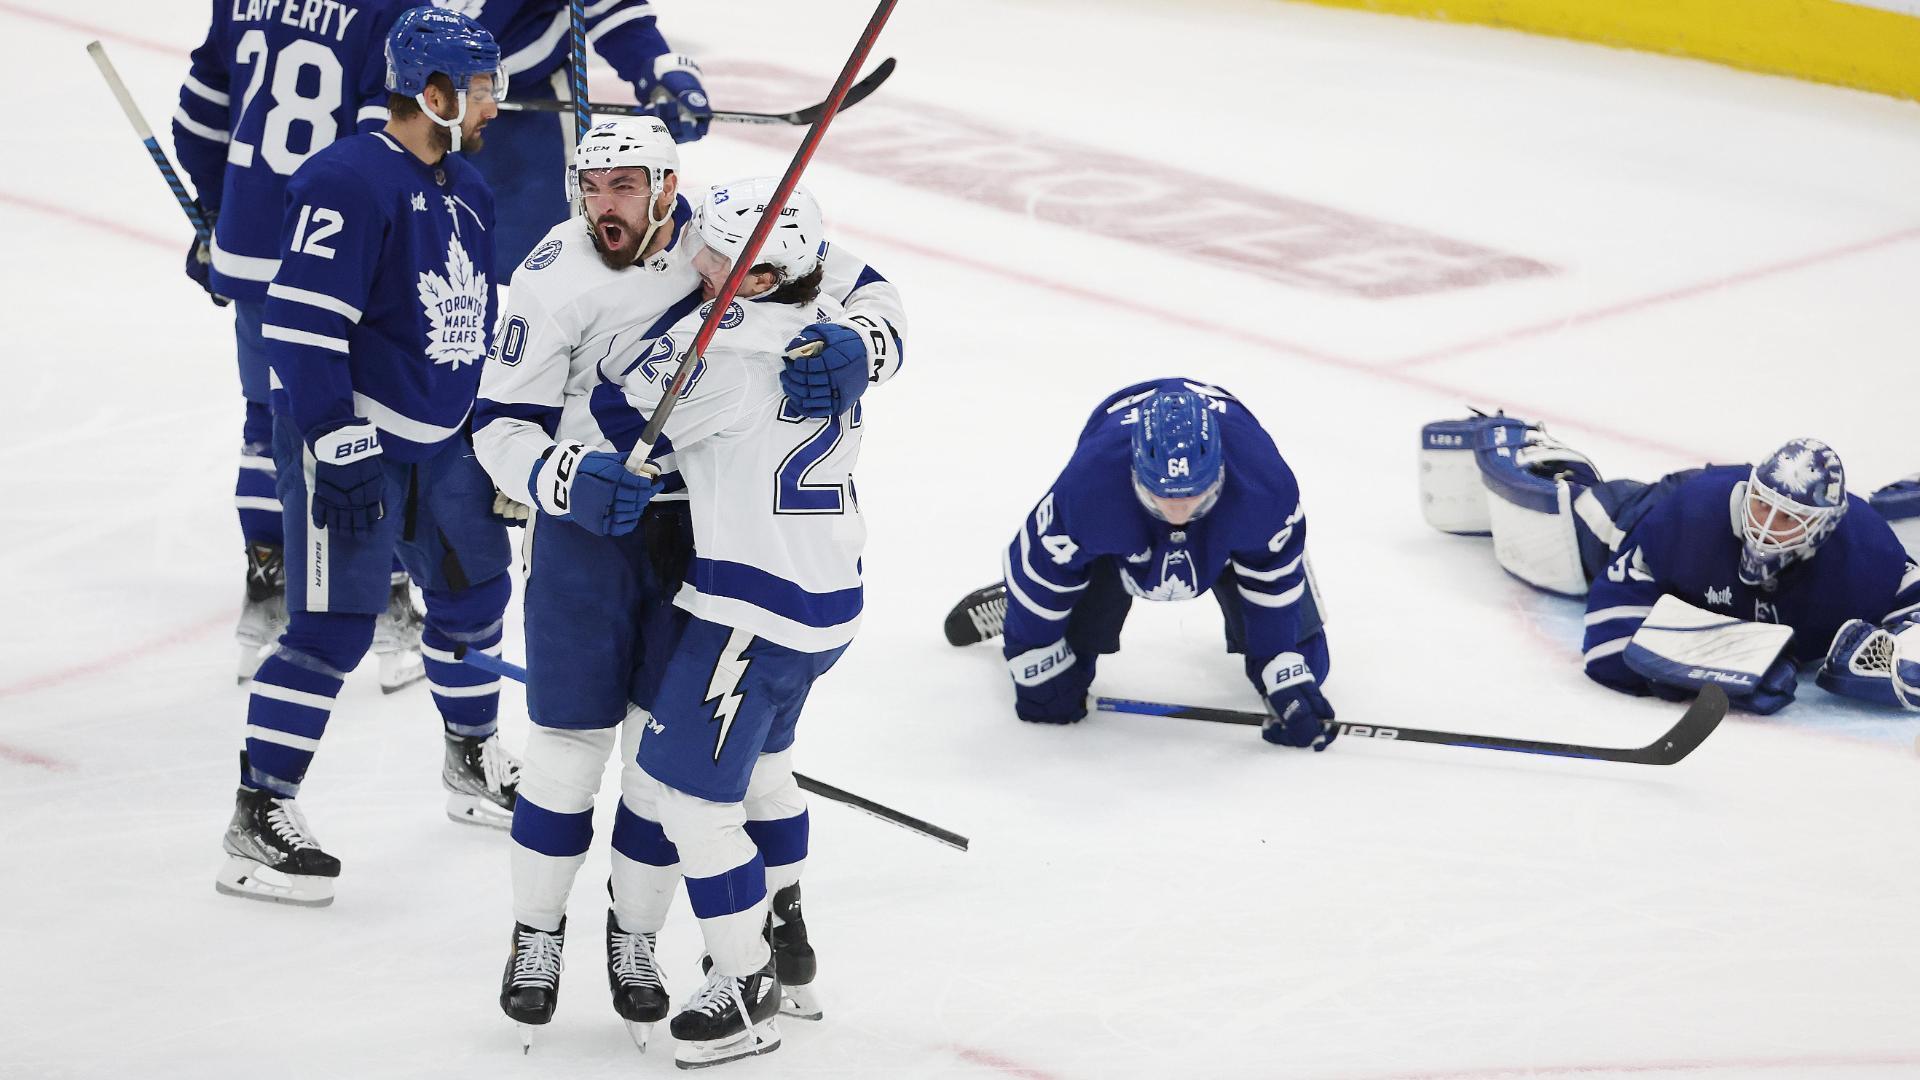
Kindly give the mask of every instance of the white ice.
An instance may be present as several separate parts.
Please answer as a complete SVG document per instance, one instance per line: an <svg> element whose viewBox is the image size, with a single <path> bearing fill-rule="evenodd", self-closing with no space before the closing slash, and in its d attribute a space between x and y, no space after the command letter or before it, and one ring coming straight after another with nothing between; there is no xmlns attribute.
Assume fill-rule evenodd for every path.
<svg viewBox="0 0 1920 1080"><path fill-rule="evenodd" d="M806 889L828 1018L728 1076L1057 1078L1884 1077L1920 1075L1920 775L1913 720L1841 704L1812 686L1778 719L1734 716L1684 764L1655 768L1344 740L1322 755L1271 748L1246 729L1101 713L1070 729L1019 724L994 650L948 648L937 625L956 597L995 576L999 547L1060 465L1086 409L1127 380L1176 373L1217 380L1262 415L1303 481L1336 664L1327 691L1343 719L1625 745L1646 743L1678 710L1601 691L1578 672L1578 606L1533 594L1498 571L1484 542L1441 537L1420 521L1413 482L1417 425L1474 404L1523 406L1622 477L1753 456L1803 433L1835 444L1860 490L1920 468L1913 427L1920 237L1920 107L1880 97L1598 47L1259 0L1187 2L902 3L876 53L901 59L891 84L837 123L808 179L847 239L902 285L915 316L908 370L872 398L861 488L872 531L864 631L812 700L798 749L802 770L970 835L967 855L819 801ZM486 1077L667 1075L669 1052L638 1058L606 1002L599 946L604 854L580 876L562 1008L527 1059L494 1002L510 921L505 838L442 817L437 721L424 688L382 699L367 668L349 684L301 803L345 871L330 910L297 910L221 897L213 889L246 698L230 679L241 561L229 495L240 416L227 319L179 275L186 228L81 49L100 36L162 128L209 6L186 0L3 0L0 57L12 100L0 119L6 406L0 486L0 1075L12 1077ZM949 193L997 183L990 155L909 185L863 169L854 143L888 124L937 142L963 123L1255 189L1537 260L1554 273L1410 297L1365 299L1290 286ZM794 106L825 90L868 12L865 3L661 2L665 30L706 62L715 88L757 63L804 73L804 90L753 104ZM1139 609L1097 691L1241 707L1255 704L1207 602ZM704 181L782 168L800 134L733 129L685 150L686 174ZM697 935L682 903L663 939L674 990L696 987ZM510 690L503 728L518 743L525 713Z"/></svg>

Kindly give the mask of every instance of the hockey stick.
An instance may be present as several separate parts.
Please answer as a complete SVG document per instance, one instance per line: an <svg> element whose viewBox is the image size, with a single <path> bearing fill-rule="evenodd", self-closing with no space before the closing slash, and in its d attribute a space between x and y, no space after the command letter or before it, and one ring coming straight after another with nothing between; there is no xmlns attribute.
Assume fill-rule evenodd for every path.
<svg viewBox="0 0 1920 1080"><path fill-rule="evenodd" d="M818 147L897 0L880 0L834 85L817 120L812 124L759 218L717 295L708 305L707 314L689 349L683 354L661 400L627 458L626 468L636 475L657 475L658 470L648 461L667 421L739 290L765 240L779 218L803 170Z"/></svg>
<svg viewBox="0 0 1920 1080"><path fill-rule="evenodd" d="M715 110L711 115L712 121L754 124L810 125L823 115L828 103L823 101L807 107L784 113ZM888 57L872 72L849 89L838 111L843 111L865 99L894 71L896 60ZM532 100L500 102L502 111L572 112L573 104L565 100L536 99ZM644 105L600 102L589 104L590 112L606 115L651 115L649 107Z"/></svg>
<svg viewBox="0 0 1920 1080"><path fill-rule="evenodd" d="M1338 723L1341 734L1352 736L1651 765L1676 764L1699 746L1724 718L1730 703L1724 691L1710 684L1702 689L1677 723L1661 737L1643 748L1622 749L1408 728ZM1269 718L1263 713L1102 697L1095 702L1100 710L1146 714L1252 726L1263 726Z"/></svg>
<svg viewBox="0 0 1920 1080"><path fill-rule="evenodd" d="M961 851L969 850L970 840L966 837L855 794L814 779L796 771L793 775L798 786L811 793L836 801L889 823L923 835ZM455 650L456 659L478 669L525 685L529 679L525 668L486 653L470 650L460 643Z"/></svg>
<svg viewBox="0 0 1920 1080"><path fill-rule="evenodd" d="M123 111L163 176L181 208L188 218L200 244L209 244L211 231L195 200L189 195L183 182L154 135L107 55L101 42L96 40L87 45L87 51L96 63Z"/></svg>
<svg viewBox="0 0 1920 1080"><path fill-rule="evenodd" d="M570 20L568 66L570 82L571 109L575 123L575 146L581 141L592 124L590 98L588 88L584 0L570 0L568 7Z"/></svg>

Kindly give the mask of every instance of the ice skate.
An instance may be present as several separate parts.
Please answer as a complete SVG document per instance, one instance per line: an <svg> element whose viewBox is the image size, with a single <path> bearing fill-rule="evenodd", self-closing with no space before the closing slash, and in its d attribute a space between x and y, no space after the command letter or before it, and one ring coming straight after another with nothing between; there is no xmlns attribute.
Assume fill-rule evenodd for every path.
<svg viewBox="0 0 1920 1080"><path fill-rule="evenodd" d="M383 693L392 693L424 678L425 672L421 649L421 633L424 623L424 614L415 605L406 573L395 573L391 583L388 610L377 618L371 650L378 661L380 683Z"/></svg>
<svg viewBox="0 0 1920 1080"><path fill-rule="evenodd" d="M774 1051L781 1042L776 1019L780 1006L781 992L773 960L770 956L766 966L741 979L710 971L704 985L670 1022L670 1031L680 1044L676 1054L676 1065L684 1069L701 1068Z"/></svg>
<svg viewBox="0 0 1920 1080"><path fill-rule="evenodd" d="M781 1014L812 1021L821 1020L823 1013L820 1003L812 988L817 969L816 957L809 943L801 909L800 885L796 882L776 891L771 902L772 925L770 941L782 995Z"/></svg>
<svg viewBox="0 0 1920 1080"><path fill-rule="evenodd" d="M620 928L615 912L608 910L606 927L607 971L614 1008L626 1024L630 1036L641 1051L645 1052L654 1025L667 1017L670 1004L654 951L656 935L649 933L626 933Z"/></svg>
<svg viewBox="0 0 1920 1080"><path fill-rule="evenodd" d="M943 630L950 645L965 646L989 640L1000 635L1004 626L1007 607L1007 595L1004 583L997 582L975 590L961 599L949 613L943 624Z"/></svg>
<svg viewBox="0 0 1920 1080"><path fill-rule="evenodd" d="M504 1013L516 1022L524 1052L529 1052L533 1041L533 1027L550 1023L557 1006L558 985L563 968L565 916L553 932L540 931L517 921L510 939L510 953L503 974L499 1002Z"/></svg>
<svg viewBox="0 0 1920 1080"><path fill-rule="evenodd" d="M497 734L481 738L459 736L448 733L445 737L445 754L443 764L443 784L448 791L447 814L453 821L504 829L510 828L516 797L520 763L501 743Z"/></svg>
<svg viewBox="0 0 1920 1080"><path fill-rule="evenodd" d="M285 574L282 547L267 545L252 545L246 549L247 569L243 607L235 632L239 653L236 675L238 683L244 684L250 680L269 649L277 640L286 627L288 619L285 592Z"/></svg>
<svg viewBox="0 0 1920 1080"><path fill-rule="evenodd" d="M318 908L333 903L335 881L340 871L340 861L323 851L312 835L294 799L275 797L266 791L242 787L238 790L234 813L222 842L229 859L216 877L216 889L224 894Z"/></svg>

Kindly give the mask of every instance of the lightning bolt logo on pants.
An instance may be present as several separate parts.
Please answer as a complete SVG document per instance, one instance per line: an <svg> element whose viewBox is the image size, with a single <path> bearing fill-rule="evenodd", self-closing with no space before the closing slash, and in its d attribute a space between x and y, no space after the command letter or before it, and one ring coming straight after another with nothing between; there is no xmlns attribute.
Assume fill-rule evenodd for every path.
<svg viewBox="0 0 1920 1080"><path fill-rule="evenodd" d="M705 701L714 703L713 720L718 725L713 754L713 763L718 764L742 702L742 695L737 689L751 662L743 654L755 638L751 631L734 628L728 641L715 662Z"/></svg>

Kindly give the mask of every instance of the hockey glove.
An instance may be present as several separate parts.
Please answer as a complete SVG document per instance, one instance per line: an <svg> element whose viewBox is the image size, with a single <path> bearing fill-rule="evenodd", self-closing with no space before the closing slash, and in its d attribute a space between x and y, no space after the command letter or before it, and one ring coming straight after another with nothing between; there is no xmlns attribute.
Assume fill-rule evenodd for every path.
<svg viewBox="0 0 1920 1080"><path fill-rule="evenodd" d="M575 523L597 535L618 536L631 532L639 522L647 503L661 488L656 478L634 475L626 470L622 454L588 450L582 443L568 441L551 448L535 466L529 485L544 512Z"/></svg>
<svg viewBox="0 0 1920 1080"><path fill-rule="evenodd" d="M312 524L317 528L353 534L369 532L384 516L384 470L378 430L370 423L358 418L346 423L330 425L317 430L307 439L316 460L310 497Z"/></svg>
<svg viewBox="0 0 1920 1080"><path fill-rule="evenodd" d="M787 362L780 375L782 388L798 411L806 417L834 417L851 407L868 387L868 355L858 332L835 323L823 322L807 326L787 344ZM808 355L794 355L814 342L822 346Z"/></svg>
<svg viewBox="0 0 1920 1080"><path fill-rule="evenodd" d="M1016 712L1021 721L1066 725L1077 722L1086 716L1085 697L1093 676L1093 664L1089 661L1079 661L1070 645L1064 639L1051 645L1039 647L1008 658L1010 672L1015 682Z"/></svg>
<svg viewBox="0 0 1920 1080"><path fill-rule="evenodd" d="M1797 666L1791 658L1783 655L1777 659L1768 667L1759 684L1751 692L1736 699L1734 704L1745 711L1762 715L1773 714L1793 702L1797 688Z"/></svg>
<svg viewBox="0 0 1920 1080"><path fill-rule="evenodd" d="M687 56L664 55L656 63L660 70L656 84L645 98L649 106L648 111L662 120L676 143L688 143L698 140L708 133L712 111L701 80L699 67Z"/></svg>
<svg viewBox="0 0 1920 1080"><path fill-rule="evenodd" d="M1262 739L1273 744L1321 751L1337 737L1338 729L1333 723L1335 712L1317 686L1317 678L1299 652L1283 652L1274 657L1261 671L1259 682L1270 715L1262 730Z"/></svg>
<svg viewBox="0 0 1920 1080"><path fill-rule="evenodd" d="M224 307L229 303L228 298L221 296L215 292L210 282L210 247L208 243L204 243L196 236L190 244L185 261L185 270L188 277L205 290L215 306ZM215 220L214 216L202 213L211 230Z"/></svg>

